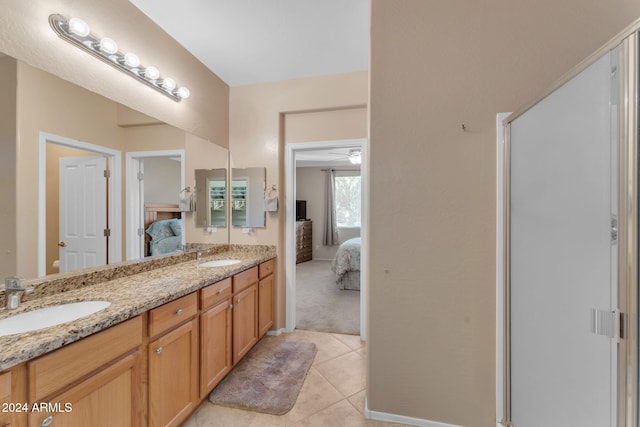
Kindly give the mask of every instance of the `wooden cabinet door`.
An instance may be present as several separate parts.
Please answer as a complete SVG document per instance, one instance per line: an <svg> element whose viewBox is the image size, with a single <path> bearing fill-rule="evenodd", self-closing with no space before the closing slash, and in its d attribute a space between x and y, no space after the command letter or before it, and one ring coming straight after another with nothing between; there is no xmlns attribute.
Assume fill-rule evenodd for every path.
<svg viewBox="0 0 640 427"><path fill-rule="evenodd" d="M137 351L106 368L66 391L52 398L38 402L38 411L31 410L28 418L30 427L40 427L45 419L50 418L52 427L58 426L73 427L142 426L141 417L142 412L139 389L141 382L141 352Z"/></svg>
<svg viewBox="0 0 640 427"><path fill-rule="evenodd" d="M0 375L0 404L4 406L0 409L0 427L11 426L11 412L8 408L4 408L5 405L13 402L11 392L11 372L6 372Z"/></svg>
<svg viewBox="0 0 640 427"><path fill-rule="evenodd" d="M219 383L230 370L232 366L232 317L231 300L228 298L200 315L200 397L203 398Z"/></svg>
<svg viewBox="0 0 640 427"><path fill-rule="evenodd" d="M234 365L258 342L258 322L257 315L258 293L258 287L257 283L239 293L233 296L233 363Z"/></svg>
<svg viewBox="0 0 640 427"><path fill-rule="evenodd" d="M259 337L262 338L273 324L274 316L274 275L270 275L259 282L259 296L258 294L259 302L258 306L259 328Z"/></svg>
<svg viewBox="0 0 640 427"><path fill-rule="evenodd" d="M148 365L149 377L149 391L148 395L149 409L149 426L177 426L193 411L198 402L198 319L194 319L155 340L149 344L149 361Z"/></svg>

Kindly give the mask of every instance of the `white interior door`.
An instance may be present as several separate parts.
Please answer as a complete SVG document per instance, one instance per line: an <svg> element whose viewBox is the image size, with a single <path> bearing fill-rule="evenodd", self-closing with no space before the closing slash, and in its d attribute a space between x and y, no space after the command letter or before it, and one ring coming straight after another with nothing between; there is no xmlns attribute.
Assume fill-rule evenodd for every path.
<svg viewBox="0 0 640 427"><path fill-rule="evenodd" d="M617 308L617 247L611 236L611 219L617 212L617 142L614 143L617 82L612 65L618 65L616 52L607 54L511 123L510 130L510 227L511 422L515 427L600 427L616 425L617 344L615 339L602 334L614 331L611 312ZM599 334L592 332L594 312L599 321Z"/></svg>
<svg viewBox="0 0 640 427"><path fill-rule="evenodd" d="M59 250L60 272L103 265L107 263L107 238L103 233L107 226L107 181L104 175L106 168L106 158L102 156L96 157L69 157L60 159L60 205Z"/></svg>

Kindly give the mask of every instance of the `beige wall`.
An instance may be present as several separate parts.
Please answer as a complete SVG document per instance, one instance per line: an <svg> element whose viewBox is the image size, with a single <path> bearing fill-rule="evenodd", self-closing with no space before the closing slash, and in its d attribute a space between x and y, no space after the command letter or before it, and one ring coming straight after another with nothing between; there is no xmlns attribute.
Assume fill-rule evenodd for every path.
<svg viewBox="0 0 640 427"><path fill-rule="evenodd" d="M16 193L16 181L15 177L16 167L16 132L17 124L15 104L16 100L17 72L17 63L12 57L0 57L0 91L2 95L0 101L0 233L2 244L0 248L0 279L10 275L15 274L17 258L16 209L15 201Z"/></svg>
<svg viewBox="0 0 640 427"><path fill-rule="evenodd" d="M149 158L144 160L144 202L149 203L178 204L180 200L181 182L181 165L179 161L167 158Z"/></svg>
<svg viewBox="0 0 640 427"><path fill-rule="evenodd" d="M298 142L313 142L352 139L363 139L368 137L368 115L366 107L362 106L361 107L340 109L323 111L303 112L299 113L293 112L286 114L285 119L285 143Z"/></svg>
<svg viewBox="0 0 640 427"><path fill-rule="evenodd" d="M495 427L495 167L495 113L515 110L526 103L640 15L640 2L626 0L613 3L588 0L563 2L543 1L437 2L418 0L371 0L371 51L370 154L371 184L369 329L367 403L371 410L470 427Z"/></svg>
<svg viewBox="0 0 640 427"><path fill-rule="evenodd" d="M49 72L122 104L222 146L228 147L228 86L210 71L127 0L100 1L50 0L45 2L30 0L4 0L0 17L0 51L31 65ZM191 89L191 97L181 102L176 102L73 46L57 36L49 26L48 17L53 13L79 17L88 23L95 35L112 37L123 51L132 51L138 54L143 64L157 66L163 75L173 77L178 83Z"/></svg>
<svg viewBox="0 0 640 427"><path fill-rule="evenodd" d="M338 110L356 108L361 108L367 103L368 93L368 74L364 72L237 87L230 88L230 137L231 167L242 167L265 166L267 170L267 187L275 184L279 190L280 209L278 213L267 213L266 229L256 229L254 234L246 235L239 229L230 229L230 243L245 244L267 244L278 245L278 270L276 290L276 316L274 328L283 328L285 324L285 251L284 247L286 194L284 178L285 123L287 115L305 112Z"/></svg>
<svg viewBox="0 0 640 427"><path fill-rule="evenodd" d="M122 138L126 152L150 151L171 150L185 150L185 131L163 123L150 125L129 126L121 129Z"/></svg>

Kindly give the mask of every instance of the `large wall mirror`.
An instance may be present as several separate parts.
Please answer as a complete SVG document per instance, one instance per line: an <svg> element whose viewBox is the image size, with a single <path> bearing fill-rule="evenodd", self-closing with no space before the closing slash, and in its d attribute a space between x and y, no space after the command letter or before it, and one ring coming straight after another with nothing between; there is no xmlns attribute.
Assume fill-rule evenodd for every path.
<svg viewBox="0 0 640 427"><path fill-rule="evenodd" d="M252 168L232 168L231 191L231 199L232 227L260 228L265 227L266 214L265 207L266 169L263 167L256 167Z"/></svg>
<svg viewBox="0 0 640 427"><path fill-rule="evenodd" d="M195 174L196 200L196 227L203 228L222 228L226 227L227 209L227 169L196 169Z"/></svg>
<svg viewBox="0 0 640 427"><path fill-rule="evenodd" d="M149 256L152 237L148 229L154 221L170 220L168 228L158 232L155 237L173 237L161 245L161 253L172 253L184 243L213 243L228 244L228 233L202 234L195 227L195 213L181 206L181 202L190 196L184 189L191 185L195 169L228 167L228 150L162 122L10 57L0 55L0 86L6 95L0 101L0 196L4 203L0 210L0 233L8 238L0 240L0 278L14 275L29 278ZM91 223L92 230L101 254L84 257L91 260L90 265L69 262L61 269L63 259L70 261L79 256L73 253L72 243L65 235L72 236L77 230L64 231L63 226L74 227ZM108 169L106 180L96 186L105 197L69 201L64 195L78 195L92 180L104 175ZM87 179L74 175L81 168ZM79 205L84 206L82 211L75 209Z"/></svg>

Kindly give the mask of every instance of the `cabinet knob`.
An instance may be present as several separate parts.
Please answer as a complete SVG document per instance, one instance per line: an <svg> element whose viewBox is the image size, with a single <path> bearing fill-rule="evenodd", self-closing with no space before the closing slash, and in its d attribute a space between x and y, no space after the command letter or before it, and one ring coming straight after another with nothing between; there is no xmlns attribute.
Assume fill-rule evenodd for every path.
<svg viewBox="0 0 640 427"><path fill-rule="evenodd" d="M263 288L264 288L264 284L261 284L260 287Z"/></svg>
<svg viewBox="0 0 640 427"><path fill-rule="evenodd" d="M41 427L48 427L52 425L53 421L53 416L49 416L43 420L41 424Z"/></svg>
<svg viewBox="0 0 640 427"><path fill-rule="evenodd" d="M222 295L223 291L222 287L221 289L218 290L217 295Z"/></svg>
<svg viewBox="0 0 640 427"><path fill-rule="evenodd" d="M229 307L229 309L233 309L233 304L230 304Z"/></svg>
<svg viewBox="0 0 640 427"><path fill-rule="evenodd" d="M179 309L176 311L176 315L181 316L183 313L183 309Z"/></svg>
<svg viewBox="0 0 640 427"><path fill-rule="evenodd" d="M239 299L236 300L236 305L240 304L241 300Z"/></svg>
<svg viewBox="0 0 640 427"><path fill-rule="evenodd" d="M159 355L162 353L163 349L163 347L160 347L156 349L155 352L158 356Z"/></svg>

